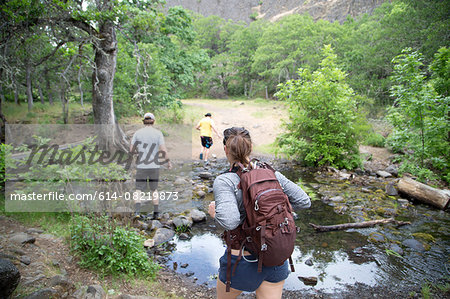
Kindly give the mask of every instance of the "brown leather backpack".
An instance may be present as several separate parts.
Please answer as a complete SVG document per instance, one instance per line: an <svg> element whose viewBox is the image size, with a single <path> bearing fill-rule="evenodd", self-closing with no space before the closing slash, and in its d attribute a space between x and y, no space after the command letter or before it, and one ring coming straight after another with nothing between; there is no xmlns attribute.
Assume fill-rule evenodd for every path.
<svg viewBox="0 0 450 299"><path fill-rule="evenodd" d="M242 191L243 201L246 213L246 217L242 225L231 231L225 231L223 237L227 245L227 262L226 287L227 293L230 289L231 283L231 276L234 275L237 265L241 258L243 247L254 255L258 257L258 272L262 272L262 266L277 266L282 265L288 258L291 267L291 271L295 272L291 256L294 249L294 245L297 231L292 213L292 208L288 198L281 187L275 174L275 170L269 164L258 162L252 163L254 167L246 168L240 163L237 164L238 168L236 172L240 178L240 182L238 186ZM238 249L240 252L231 274L231 249Z"/></svg>

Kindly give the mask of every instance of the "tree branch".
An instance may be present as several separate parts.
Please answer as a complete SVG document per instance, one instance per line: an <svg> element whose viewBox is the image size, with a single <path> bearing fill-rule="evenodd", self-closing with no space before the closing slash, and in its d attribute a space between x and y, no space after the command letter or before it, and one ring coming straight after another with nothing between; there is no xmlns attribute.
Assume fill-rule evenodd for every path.
<svg viewBox="0 0 450 299"><path fill-rule="evenodd" d="M316 232L323 232L339 230L343 230L351 228L361 228L372 227L376 225L381 224L393 223L399 226L410 224L410 222L408 222L398 221L393 218L389 218L385 219L368 221L357 223L347 223L335 225L324 226L318 225L311 223L308 224L313 227Z"/></svg>

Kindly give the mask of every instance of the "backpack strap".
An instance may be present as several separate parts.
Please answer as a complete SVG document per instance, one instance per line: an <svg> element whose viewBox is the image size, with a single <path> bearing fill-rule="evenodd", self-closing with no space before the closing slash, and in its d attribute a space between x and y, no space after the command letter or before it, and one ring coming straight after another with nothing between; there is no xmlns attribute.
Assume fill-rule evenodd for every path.
<svg viewBox="0 0 450 299"><path fill-rule="evenodd" d="M291 270L292 273L296 272L295 271L294 264L293 263L292 256L290 256L289 259L289 263Z"/></svg>
<svg viewBox="0 0 450 299"><path fill-rule="evenodd" d="M227 246L227 251L226 249L227 257L227 261L226 280L226 292L230 292L231 284L231 241L230 232L226 230L225 235Z"/></svg>
<svg viewBox="0 0 450 299"><path fill-rule="evenodd" d="M261 224L260 228L261 232L260 234L261 238L261 247L260 254L258 260L258 268L257 272L262 272L262 266L265 252L267 249L267 244L265 243L266 225L266 221L264 220Z"/></svg>

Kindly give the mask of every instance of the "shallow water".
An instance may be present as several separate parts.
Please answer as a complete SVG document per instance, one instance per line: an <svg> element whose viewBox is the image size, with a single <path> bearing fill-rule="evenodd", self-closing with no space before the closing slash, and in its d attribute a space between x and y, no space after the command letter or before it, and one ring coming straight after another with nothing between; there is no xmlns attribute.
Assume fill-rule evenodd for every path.
<svg viewBox="0 0 450 299"><path fill-rule="evenodd" d="M302 229L297 238L293 258L296 272L289 275L284 288L292 290L320 290L326 292L336 292L356 283L361 283L371 286L385 286L390 289L417 290L426 282L441 283L448 281L449 274L450 238L450 220L448 213L421 204L412 206L400 214L396 219L411 221L411 225L396 228L388 225L381 227L320 233L316 233L307 223L324 225L355 222L350 216L337 214L332 206L318 200L313 202L310 209L298 211L298 219L295 223ZM174 240L175 248L169 256L168 266L173 267L174 262L178 263L176 272L193 274L199 284L206 284L211 287L215 286L215 279L219 265L219 259L226 249L219 236L221 231L215 227L213 221L209 221L193 227L191 240ZM434 237L429 250L421 252L403 246L403 257L389 255L386 249L392 243L400 244L403 240L413 238L413 234L419 232L428 234ZM300 176L305 184L321 184L300 171L291 170L283 173L295 182ZM192 204L206 211L213 195L209 194L202 200L194 200ZM387 241L379 243L368 241L368 237L376 231L384 235ZM297 276L309 277L313 276L319 278L315 287L305 285ZM349 196L360 191L361 187L349 185L345 191ZM307 259L312 259L313 265L309 266L304 263ZM181 264L188 264L187 268L180 268ZM374 189L382 187L374 185Z"/></svg>

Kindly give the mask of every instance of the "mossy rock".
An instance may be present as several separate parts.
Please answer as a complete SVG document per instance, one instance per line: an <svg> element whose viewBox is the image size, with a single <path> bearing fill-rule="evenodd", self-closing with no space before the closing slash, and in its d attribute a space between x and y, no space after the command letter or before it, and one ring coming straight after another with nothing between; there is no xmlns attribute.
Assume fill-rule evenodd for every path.
<svg viewBox="0 0 450 299"><path fill-rule="evenodd" d="M385 236L382 234L378 232L373 232L369 235L368 240L369 242L374 243L383 243L387 241Z"/></svg>
<svg viewBox="0 0 450 299"><path fill-rule="evenodd" d="M435 238L430 234L424 233L420 233L420 232L418 233L414 233L411 235L418 239L421 239L427 242L431 242L433 243L435 242Z"/></svg>

